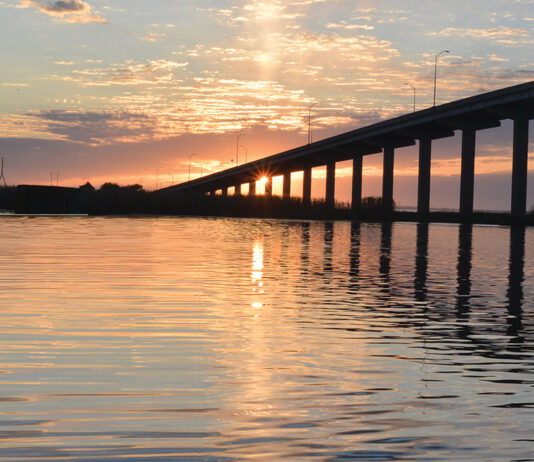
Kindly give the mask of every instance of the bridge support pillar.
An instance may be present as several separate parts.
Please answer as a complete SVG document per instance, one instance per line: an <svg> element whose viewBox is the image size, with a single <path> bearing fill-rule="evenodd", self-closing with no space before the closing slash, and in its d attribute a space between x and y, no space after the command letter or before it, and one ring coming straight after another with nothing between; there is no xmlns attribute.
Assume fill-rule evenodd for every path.
<svg viewBox="0 0 534 462"><path fill-rule="evenodd" d="M256 181L254 180L249 182L249 196L253 196L256 195Z"/></svg>
<svg viewBox="0 0 534 462"><path fill-rule="evenodd" d="M241 187L241 183L240 183L236 185L235 186L235 191L234 195L236 195L237 196L242 194Z"/></svg>
<svg viewBox="0 0 534 462"><path fill-rule="evenodd" d="M268 177L267 181L265 184L265 190L264 192L265 196L272 196L272 177Z"/></svg>
<svg viewBox="0 0 534 462"><path fill-rule="evenodd" d="M361 208L362 194L362 179L363 157L359 155L353 158L352 188L352 210L355 211L359 210Z"/></svg>
<svg viewBox="0 0 534 462"><path fill-rule="evenodd" d="M418 186L418 195L417 212L421 215L426 215L429 213L430 197L431 161L431 150L432 138L421 138L419 141L419 163Z"/></svg>
<svg viewBox="0 0 534 462"><path fill-rule="evenodd" d="M331 161L327 163L326 170L327 168L326 175L326 188L325 201L327 206L333 208L335 205L335 165L336 167L335 161Z"/></svg>
<svg viewBox="0 0 534 462"><path fill-rule="evenodd" d="M284 199L288 199L290 198L291 190L291 172L285 172L283 176L283 197Z"/></svg>
<svg viewBox="0 0 534 462"><path fill-rule="evenodd" d="M310 168L305 168L303 172L303 191L302 200L304 205L310 205L311 201L311 197L312 175L312 169Z"/></svg>
<svg viewBox="0 0 534 462"><path fill-rule="evenodd" d="M513 217L518 218L524 217L526 213L527 174L528 162L528 145L529 121L527 117L514 119L513 142L513 157L512 178L511 211Z"/></svg>
<svg viewBox="0 0 534 462"><path fill-rule="evenodd" d="M383 175L382 196L382 200L383 212L386 216L393 212L393 192L394 170L394 147L385 147L383 155Z"/></svg>
<svg viewBox="0 0 534 462"><path fill-rule="evenodd" d="M221 189L221 194L223 197L227 197L228 195L228 187L224 187L222 188Z"/></svg>
<svg viewBox="0 0 534 462"><path fill-rule="evenodd" d="M474 187L474 174L475 158L476 136L476 131L470 128L462 130L461 173L460 196L460 214L467 217L472 215L473 211Z"/></svg>

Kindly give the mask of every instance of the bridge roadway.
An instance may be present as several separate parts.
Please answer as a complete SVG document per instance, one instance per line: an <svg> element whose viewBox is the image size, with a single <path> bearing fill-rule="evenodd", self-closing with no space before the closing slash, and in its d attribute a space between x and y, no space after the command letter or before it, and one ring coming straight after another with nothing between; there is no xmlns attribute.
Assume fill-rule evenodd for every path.
<svg viewBox="0 0 534 462"><path fill-rule="evenodd" d="M362 158L366 155L383 152L383 176L382 199L385 214L392 212L393 206L394 159L396 148L419 144L418 193L417 212L422 215L428 214L430 198L431 158L432 140L454 136L456 130L460 130L462 135L461 156L460 213L465 216L473 214L474 170L477 131L499 127L502 120L513 119L513 154L511 214L519 218L526 214L529 120L534 119L534 81L470 97L383 121L235 167L160 190L171 192L179 191L214 194L216 190L222 190L223 195L227 194L228 187L235 187L235 194L241 194L241 184L249 183L249 194L256 194L256 181L263 177L267 177L266 194L272 194L272 177L283 175L283 196L290 197L291 172L303 170L303 203L311 201L311 168L326 165L327 173L325 201L334 207L335 175L335 164L340 161L353 160L352 207L357 210L361 204L362 194Z"/></svg>

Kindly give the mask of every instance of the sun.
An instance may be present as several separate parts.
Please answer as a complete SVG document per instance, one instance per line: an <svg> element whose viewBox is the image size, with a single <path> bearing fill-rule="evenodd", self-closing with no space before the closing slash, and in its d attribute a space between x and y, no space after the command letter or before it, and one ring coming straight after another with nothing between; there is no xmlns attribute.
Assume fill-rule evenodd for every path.
<svg viewBox="0 0 534 462"><path fill-rule="evenodd" d="M268 181L267 177L263 176L262 176L259 181L262 184L266 184Z"/></svg>

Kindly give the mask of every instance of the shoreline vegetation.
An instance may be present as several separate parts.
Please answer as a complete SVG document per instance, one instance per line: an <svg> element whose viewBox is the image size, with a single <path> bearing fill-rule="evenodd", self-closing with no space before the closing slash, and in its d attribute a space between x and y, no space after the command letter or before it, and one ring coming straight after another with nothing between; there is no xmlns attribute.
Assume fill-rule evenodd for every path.
<svg viewBox="0 0 534 462"><path fill-rule="evenodd" d="M458 212L442 211L434 211L425 216L409 211L396 211L384 215L381 198L373 197L363 198L360 209L354 210L346 203L337 203L333 208L327 205L324 200L314 200L308 205L303 204L301 198L283 198L279 196L229 196L196 194L162 191L147 191L139 184L123 186L112 183L105 183L98 189L88 183L78 188L72 188L26 185L0 187L0 212L13 212L20 215L79 214L94 216L185 216L201 216L297 219L330 220L393 221L441 222L446 223L470 223L504 225L515 224L534 225L534 211L529 212L523 220L513 219L510 213L488 212L476 212L470 217L462 217Z"/></svg>

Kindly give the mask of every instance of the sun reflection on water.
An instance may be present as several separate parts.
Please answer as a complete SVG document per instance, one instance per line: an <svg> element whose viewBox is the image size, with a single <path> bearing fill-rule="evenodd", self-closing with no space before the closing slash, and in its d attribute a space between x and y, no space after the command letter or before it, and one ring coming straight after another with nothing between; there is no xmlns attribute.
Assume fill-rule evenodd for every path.
<svg viewBox="0 0 534 462"><path fill-rule="evenodd" d="M256 239L253 244L252 267L251 278L253 285L252 291L260 294L264 293L262 280L263 276L264 262L264 250L263 241L260 239ZM257 301L252 302L252 308L260 308L264 305L260 301L256 300Z"/></svg>

